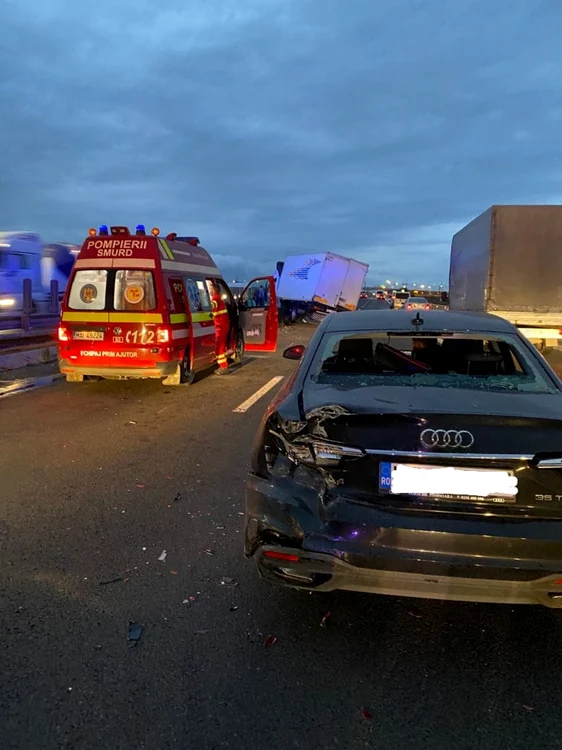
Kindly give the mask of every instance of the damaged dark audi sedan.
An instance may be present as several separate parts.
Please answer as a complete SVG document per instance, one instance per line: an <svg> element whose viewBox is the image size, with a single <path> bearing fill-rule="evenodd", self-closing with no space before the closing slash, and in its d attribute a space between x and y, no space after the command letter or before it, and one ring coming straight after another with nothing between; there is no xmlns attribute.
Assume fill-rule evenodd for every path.
<svg viewBox="0 0 562 750"><path fill-rule="evenodd" d="M435 311L366 311L327 316L307 346L291 346L283 355L301 362L266 411L256 441L247 485L245 555L256 559L259 571L267 581L305 590L326 591L340 589L406 596L486 602L531 603L562 607L562 383L534 347L509 323L493 315Z"/></svg>

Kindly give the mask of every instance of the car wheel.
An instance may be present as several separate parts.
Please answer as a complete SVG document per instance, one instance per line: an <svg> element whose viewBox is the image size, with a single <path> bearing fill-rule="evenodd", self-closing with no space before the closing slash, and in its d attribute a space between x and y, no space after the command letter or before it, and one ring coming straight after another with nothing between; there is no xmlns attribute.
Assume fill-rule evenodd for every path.
<svg viewBox="0 0 562 750"><path fill-rule="evenodd" d="M192 384L195 378L195 372L192 368L191 363L190 353L188 349L186 349L182 361L178 364L175 372L171 375L167 377L162 381L165 386L169 386L188 385Z"/></svg>

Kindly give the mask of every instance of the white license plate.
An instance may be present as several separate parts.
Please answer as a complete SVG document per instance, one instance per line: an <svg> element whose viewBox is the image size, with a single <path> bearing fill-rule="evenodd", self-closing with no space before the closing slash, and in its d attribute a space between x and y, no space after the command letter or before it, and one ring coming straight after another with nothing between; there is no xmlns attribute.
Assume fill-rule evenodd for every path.
<svg viewBox="0 0 562 750"><path fill-rule="evenodd" d="M103 331L74 331L73 338L77 340L104 340L104 335Z"/></svg>
<svg viewBox="0 0 562 750"><path fill-rule="evenodd" d="M379 474L379 489L390 494L403 494L468 499L474 498L495 500L499 502L514 502L517 495L517 478L512 471L504 470L449 467L381 462Z"/></svg>

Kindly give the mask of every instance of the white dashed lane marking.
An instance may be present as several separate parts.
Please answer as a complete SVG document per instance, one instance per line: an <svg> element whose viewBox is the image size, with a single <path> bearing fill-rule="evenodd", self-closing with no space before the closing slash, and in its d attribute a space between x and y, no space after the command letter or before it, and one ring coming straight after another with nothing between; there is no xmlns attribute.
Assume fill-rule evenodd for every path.
<svg viewBox="0 0 562 750"><path fill-rule="evenodd" d="M278 376L274 377L247 399L233 410L234 413L244 413L249 409L284 378L284 376Z"/></svg>

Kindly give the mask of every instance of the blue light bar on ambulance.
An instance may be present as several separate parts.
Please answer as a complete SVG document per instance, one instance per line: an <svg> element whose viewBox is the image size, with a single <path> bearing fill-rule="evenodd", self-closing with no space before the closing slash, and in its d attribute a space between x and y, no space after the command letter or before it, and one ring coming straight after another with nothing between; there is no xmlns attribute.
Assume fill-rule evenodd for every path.
<svg viewBox="0 0 562 750"><path fill-rule="evenodd" d="M109 235L109 231L107 225L100 225L98 235L101 236L107 236Z"/></svg>
<svg viewBox="0 0 562 750"><path fill-rule="evenodd" d="M136 226L136 235L139 236L145 236L146 234L145 226L141 224L140 224Z"/></svg>
<svg viewBox="0 0 562 750"><path fill-rule="evenodd" d="M111 229L111 235L115 236L116 235L129 235L130 233L128 228L124 226L112 226Z"/></svg>

